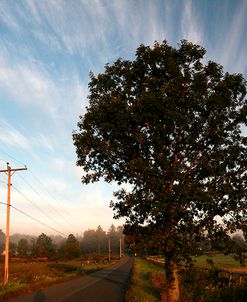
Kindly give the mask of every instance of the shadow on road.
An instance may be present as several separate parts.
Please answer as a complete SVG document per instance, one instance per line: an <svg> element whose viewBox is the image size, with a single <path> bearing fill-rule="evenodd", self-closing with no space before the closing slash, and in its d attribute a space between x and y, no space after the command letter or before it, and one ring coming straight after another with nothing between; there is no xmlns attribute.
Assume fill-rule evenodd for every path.
<svg viewBox="0 0 247 302"><path fill-rule="evenodd" d="M33 302L43 302L47 301L46 298L45 294L41 291L39 291L34 295L33 300Z"/></svg>

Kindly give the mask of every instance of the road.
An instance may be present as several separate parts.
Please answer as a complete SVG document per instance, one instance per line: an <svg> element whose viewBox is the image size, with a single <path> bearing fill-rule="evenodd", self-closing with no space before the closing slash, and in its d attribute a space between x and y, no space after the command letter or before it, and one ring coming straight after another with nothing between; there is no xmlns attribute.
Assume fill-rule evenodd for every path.
<svg viewBox="0 0 247 302"><path fill-rule="evenodd" d="M121 262L107 269L102 270L80 278L55 285L31 294L19 297L9 301L10 302L124 302L124 293L130 274L133 263L133 258L125 257Z"/></svg>

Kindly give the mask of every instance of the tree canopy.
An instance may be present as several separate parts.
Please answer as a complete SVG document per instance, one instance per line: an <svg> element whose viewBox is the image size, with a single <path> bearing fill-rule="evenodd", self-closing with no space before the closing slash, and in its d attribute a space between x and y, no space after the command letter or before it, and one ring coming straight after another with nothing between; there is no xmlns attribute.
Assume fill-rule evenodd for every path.
<svg viewBox="0 0 247 302"><path fill-rule="evenodd" d="M149 232L159 238L167 264L189 258L195 242L206 236L219 238L221 233L246 227L246 148L247 142L240 128L246 124L246 82L242 75L225 73L222 66L212 61L204 63L205 48L184 40L175 48L169 45L166 41L149 46L140 45L136 51L136 58L132 61L119 59L111 65L107 64L103 74L90 74L89 91L89 105L78 123L78 130L72 135L78 158L77 165L82 166L86 173L82 178L83 183L95 182L103 178L107 182L116 182L120 185L124 183L130 184L131 190L121 189L115 193L117 200L112 203L116 218L126 217L126 229L133 231L136 226L148 226Z"/></svg>
<svg viewBox="0 0 247 302"><path fill-rule="evenodd" d="M21 239L20 239L17 246L18 256L21 257L27 257L29 249L29 247L28 240L23 238Z"/></svg>
<svg viewBox="0 0 247 302"><path fill-rule="evenodd" d="M78 258L80 255L80 244L78 240L73 234L69 234L69 235L67 239L61 247L60 253L67 259L71 259Z"/></svg>
<svg viewBox="0 0 247 302"><path fill-rule="evenodd" d="M47 257L49 258L53 256L54 254L54 247L52 241L50 237L43 233L40 235L39 235L35 244L35 252L38 257Z"/></svg>

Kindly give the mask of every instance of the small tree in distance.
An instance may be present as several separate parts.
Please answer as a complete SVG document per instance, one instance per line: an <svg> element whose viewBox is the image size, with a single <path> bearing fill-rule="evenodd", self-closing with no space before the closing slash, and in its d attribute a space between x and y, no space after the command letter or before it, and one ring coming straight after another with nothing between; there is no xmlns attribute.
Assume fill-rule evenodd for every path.
<svg viewBox="0 0 247 302"><path fill-rule="evenodd" d="M35 244L35 256L40 257L46 257L50 258L54 256L55 250L52 241L50 237L43 233L40 235L39 235Z"/></svg>
<svg viewBox="0 0 247 302"><path fill-rule="evenodd" d="M71 259L78 258L80 255L80 246L79 242L76 237L72 234L69 234L68 238L67 239L64 244L63 248L64 252L64 255L66 259Z"/></svg>
<svg viewBox="0 0 247 302"><path fill-rule="evenodd" d="M190 259L195 243L207 237L218 238L227 231L233 231L246 225L246 140L241 131L241 126L246 123L246 82L240 74L223 73L223 67L214 62L201 63L206 51L203 47L182 40L177 49L170 46L165 40L162 44L155 43L153 47L141 45L136 52L136 58L133 62L120 59L111 65L106 65L104 73L96 75L90 73L89 92L89 105L85 114L78 123L79 130L72 135L78 158L77 165L82 166L86 174L82 179L83 183L95 182L103 178L107 182L127 183L131 185L131 190L120 189L115 195L118 200L112 203L116 218L126 217L126 232L134 233L138 226L145 226L151 236L160 244L165 260L165 269L168 286L167 293L167 301L177 301L179 297L176 275L177 267L181 261Z"/></svg>
<svg viewBox="0 0 247 302"><path fill-rule="evenodd" d="M17 246L17 251L19 256L22 257L27 257L29 249L29 245L27 239L20 239Z"/></svg>
<svg viewBox="0 0 247 302"><path fill-rule="evenodd" d="M245 254L247 250L247 244L244 239L243 237L238 234L237 234L233 236L232 241L232 250L233 256L235 260L239 261L241 266L245 266L245 262L246 256Z"/></svg>

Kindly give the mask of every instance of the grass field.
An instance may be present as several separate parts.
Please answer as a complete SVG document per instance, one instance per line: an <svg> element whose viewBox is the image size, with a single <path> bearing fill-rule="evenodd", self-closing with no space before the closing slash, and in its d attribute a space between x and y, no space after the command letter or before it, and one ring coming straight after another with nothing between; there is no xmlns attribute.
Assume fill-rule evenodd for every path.
<svg viewBox="0 0 247 302"><path fill-rule="evenodd" d="M197 257L194 258L196 266L201 267L209 268L211 266L208 261L208 259L212 260L216 268L223 269L232 269L232 268L241 270L246 269L241 267L239 262L235 260L234 259L231 255L217 254L215 254L212 256L205 255Z"/></svg>
<svg viewBox="0 0 247 302"><path fill-rule="evenodd" d="M102 269L110 265L113 265L117 260L112 261L109 265L107 262L103 262L88 264L84 264L79 260L72 260L70 261L49 262L33 263L10 263L9 272L9 282L7 286L3 286L3 278L4 270L3 263L0 264L0 302L5 301L9 298L15 296L25 293L31 292L38 289L46 287L50 285L71 279Z"/></svg>
<svg viewBox="0 0 247 302"><path fill-rule="evenodd" d="M208 255L204 255L196 257L193 258L195 266L197 267L204 268L210 268L213 264L216 268L220 269L224 269L236 271L246 271L247 273L247 267L241 267L239 262L235 260L234 259L231 255L226 255L218 253L214 253L216 254ZM159 256L155 256L153 257L149 257L151 258L155 261L156 261L162 264L164 260L163 257Z"/></svg>

